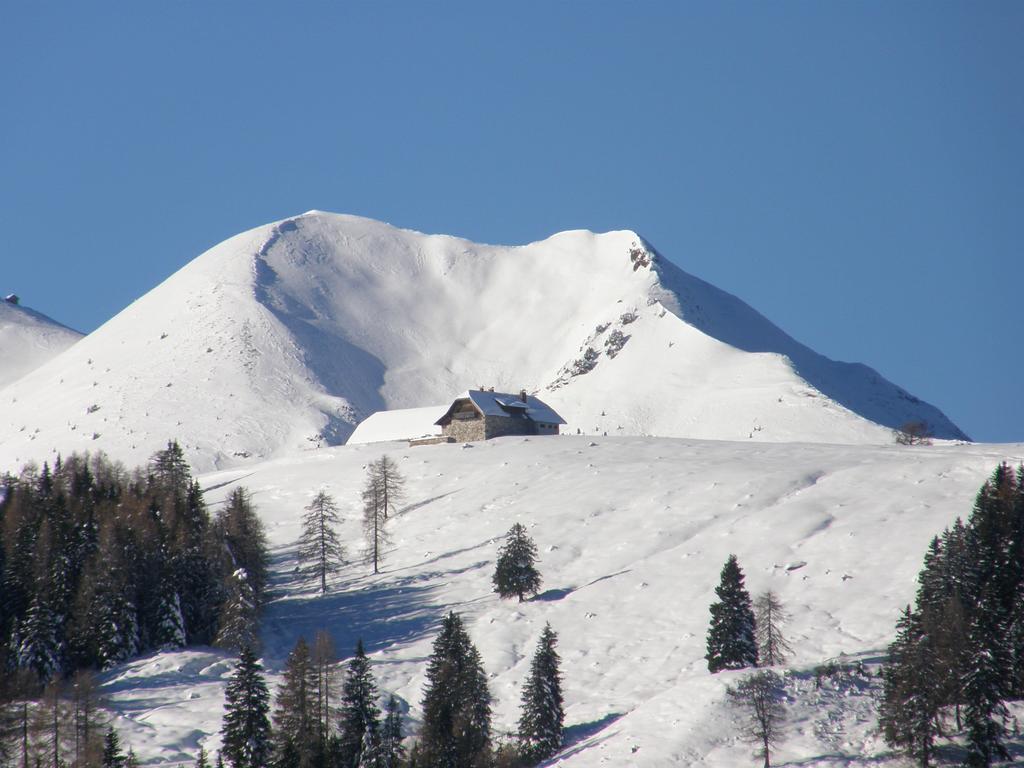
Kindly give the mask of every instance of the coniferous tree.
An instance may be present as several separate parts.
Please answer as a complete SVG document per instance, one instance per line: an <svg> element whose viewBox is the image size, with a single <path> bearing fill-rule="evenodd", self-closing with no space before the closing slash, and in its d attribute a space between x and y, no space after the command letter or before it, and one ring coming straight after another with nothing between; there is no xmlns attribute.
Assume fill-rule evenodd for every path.
<svg viewBox="0 0 1024 768"><path fill-rule="evenodd" d="M113 727L109 727L105 735L102 757L102 763L103 768L125 768L126 758L120 746L120 740L116 732Z"/></svg>
<svg viewBox="0 0 1024 768"><path fill-rule="evenodd" d="M1008 714L1004 701L1007 697L1010 681L1005 674L1010 665L1005 623L998 606L998 597L995 588L986 588L982 593L982 600L976 611L969 638L972 662L964 683L965 708L968 748L966 764L972 768L991 765L994 761L1010 759L1004 744Z"/></svg>
<svg viewBox="0 0 1024 768"><path fill-rule="evenodd" d="M243 488L237 488L229 496L224 508L218 515L216 524L228 558L225 567L228 574L244 569L257 606L261 605L268 577L269 554L264 528L252 504L250 492Z"/></svg>
<svg viewBox="0 0 1024 768"><path fill-rule="evenodd" d="M406 751L403 744L402 716L397 698L393 694L386 703L385 716L381 730L381 738L379 768L399 768L403 763L406 757Z"/></svg>
<svg viewBox="0 0 1024 768"><path fill-rule="evenodd" d="M210 768L208 754L203 746L200 744L199 752L193 768Z"/></svg>
<svg viewBox="0 0 1024 768"><path fill-rule="evenodd" d="M522 754L534 764L553 756L562 746L564 716L559 657L556 650L557 636L547 623L539 640L531 665L530 673L522 694L521 714L518 727L518 739Z"/></svg>
<svg viewBox="0 0 1024 768"><path fill-rule="evenodd" d="M264 768L269 765L272 750L271 727L268 717L269 705L269 696L261 667L252 651L247 646L241 650L237 666L225 689L225 711L222 727L223 754L231 768Z"/></svg>
<svg viewBox="0 0 1024 768"><path fill-rule="evenodd" d="M754 604L755 614L755 633L757 642L759 663L766 666L773 666L784 663L787 657L792 654L792 649L782 633L782 626L789 617L777 595L770 589L759 595Z"/></svg>
<svg viewBox="0 0 1024 768"><path fill-rule="evenodd" d="M327 576L339 572L344 560L344 551L335 528L341 521L337 505L326 491L321 490L314 497L309 506L306 507L302 522L302 532L299 540L298 558L305 566L307 572L319 581L321 594L327 593Z"/></svg>
<svg viewBox="0 0 1024 768"><path fill-rule="evenodd" d="M378 747L380 736L380 711L376 704L377 689L361 638L357 643L354 656L347 665L339 708L339 753L341 768L358 768L365 762L372 762Z"/></svg>
<svg viewBox="0 0 1024 768"><path fill-rule="evenodd" d="M296 766L303 768L315 765L320 752L318 723L314 720L316 673L306 641L300 637L288 658L278 690L273 718L274 736L274 766Z"/></svg>
<svg viewBox="0 0 1024 768"><path fill-rule="evenodd" d="M160 592L157 603L156 621L153 636L153 646L160 650L172 650L184 647L186 643L186 631L179 594L168 574L160 583Z"/></svg>
<svg viewBox="0 0 1024 768"><path fill-rule="evenodd" d="M472 768L486 764L490 750L491 724L491 699L479 654L471 642L459 616L453 612L444 619L441 631L435 640L427 671L427 685L422 704L423 718L417 759L424 765L434 768Z"/></svg>
<svg viewBox="0 0 1024 768"><path fill-rule="evenodd" d="M405 480L399 471L396 462L387 455L382 455L377 461L369 463L369 477L377 490L380 506L384 520L396 514L405 497Z"/></svg>
<svg viewBox="0 0 1024 768"><path fill-rule="evenodd" d="M764 761L764 768L770 768L770 750L780 740L785 716L785 710L782 700L782 681L775 673L767 670L751 674L743 680L734 688L726 689L733 703L743 709L747 715L743 732L749 739L759 744L761 748L758 754Z"/></svg>
<svg viewBox="0 0 1024 768"><path fill-rule="evenodd" d="M515 523L507 533L505 542L499 550L495 572L492 578L494 589L503 599L516 596L521 603L526 594L536 595L542 581L536 566L537 551L536 546L520 523Z"/></svg>
<svg viewBox="0 0 1024 768"><path fill-rule="evenodd" d="M103 722L102 708L103 702L98 692L98 685L92 672L88 670L79 670L74 675L71 682L72 709L71 724L73 731L74 765L94 765L96 756L100 754L102 749L101 727Z"/></svg>
<svg viewBox="0 0 1024 768"><path fill-rule="evenodd" d="M313 716L316 723L318 739L318 755L327 755L336 705L336 692L338 688L338 673L335 665L336 655L333 639L327 632L321 630L316 634L312 651L312 662L315 672L315 686L313 702Z"/></svg>
<svg viewBox="0 0 1024 768"><path fill-rule="evenodd" d="M217 636L214 641L217 646L231 650L239 650L245 647L252 648L259 648L259 613L257 600L248 575L244 568L239 568L232 575L228 584L228 593L222 607Z"/></svg>
<svg viewBox="0 0 1024 768"><path fill-rule="evenodd" d="M379 572L379 566L383 559L383 549L392 542L386 527L388 516L384 493L380 479L371 471L366 484L362 493L363 511L363 526L367 544L366 558L373 566L375 574Z"/></svg>
<svg viewBox="0 0 1024 768"><path fill-rule="evenodd" d="M889 650L889 658L883 669L883 696L879 719L883 734L889 745L901 750L927 768L932 758L934 741L939 732L939 713L941 702L939 683L934 672L935 664L928 641L922 630L919 618L907 606L897 625L897 635Z"/></svg>
<svg viewBox="0 0 1024 768"><path fill-rule="evenodd" d="M749 595L744 585L744 577L735 555L730 555L721 573L719 586L714 589L719 600L710 606L711 619L707 640L707 658L709 671L714 673L724 669L737 669L758 665L758 650L755 638L755 619Z"/></svg>

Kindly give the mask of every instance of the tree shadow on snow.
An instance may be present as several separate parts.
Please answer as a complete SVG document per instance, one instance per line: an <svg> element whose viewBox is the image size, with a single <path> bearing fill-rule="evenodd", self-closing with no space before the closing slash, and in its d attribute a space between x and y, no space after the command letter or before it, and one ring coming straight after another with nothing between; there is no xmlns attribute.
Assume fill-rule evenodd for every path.
<svg viewBox="0 0 1024 768"><path fill-rule="evenodd" d="M598 734L622 718L626 714L622 712L612 712L597 720L566 726L563 733L565 747L557 755L555 759L559 761L565 758L570 757L609 739L614 734L608 734L601 738L594 738Z"/></svg>
<svg viewBox="0 0 1024 768"><path fill-rule="evenodd" d="M597 578L580 587L573 586L562 588L552 588L536 595L532 600L546 602L552 602L562 600L575 592L605 580L629 573L632 569L624 569L624 570Z"/></svg>

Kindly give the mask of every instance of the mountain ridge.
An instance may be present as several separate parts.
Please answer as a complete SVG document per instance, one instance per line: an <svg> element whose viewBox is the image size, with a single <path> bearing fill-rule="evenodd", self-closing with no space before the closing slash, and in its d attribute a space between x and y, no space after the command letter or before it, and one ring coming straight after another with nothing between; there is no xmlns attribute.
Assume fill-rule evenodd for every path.
<svg viewBox="0 0 1024 768"><path fill-rule="evenodd" d="M0 299L0 389L22 377L62 352L83 337L81 333L42 313L14 301Z"/></svg>
<svg viewBox="0 0 1024 768"><path fill-rule="evenodd" d="M438 403L476 385L538 392L569 421L568 431L782 441L885 442L891 427L914 416L932 422L938 437L967 437L936 409L911 397L864 366L832 362L795 341L742 301L681 270L634 232L566 231L524 246L481 245L449 235L428 235L355 216L312 212L242 232L210 248L69 350L16 383L0 407L0 463L11 465L62 451L101 449L126 462L142 460L171 436L180 438L192 463L201 471L343 442L361 419L378 410Z"/></svg>

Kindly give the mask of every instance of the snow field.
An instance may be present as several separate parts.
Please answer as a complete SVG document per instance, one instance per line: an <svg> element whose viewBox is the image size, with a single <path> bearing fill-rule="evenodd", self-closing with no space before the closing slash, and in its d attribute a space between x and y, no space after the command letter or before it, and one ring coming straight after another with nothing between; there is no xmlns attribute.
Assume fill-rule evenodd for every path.
<svg viewBox="0 0 1024 768"><path fill-rule="evenodd" d="M239 483L251 490L273 548L273 595L263 622L263 660L274 680L296 639L327 628L344 658L362 637L382 693L396 693L407 708L412 731L418 723L427 657L440 620L450 609L461 613L490 677L496 732L514 731L521 688L537 638L546 621L558 632L566 701L567 747L551 764L574 766L747 765L754 749L737 738L736 714L725 705L725 687L742 673L708 674L703 656L712 592L727 554L736 553L752 595L771 587L793 617L784 630L796 653L790 664L790 727L776 760L818 766L897 763L875 733L871 691L878 679L827 681L823 691L814 690L812 668L841 655L876 663L892 637L897 613L911 598L928 539L970 510L976 490L999 462L1024 460L1024 446L944 445L917 448L561 436L409 448L401 443L341 447L200 477L213 508ZM217 749L228 660L222 653L198 650L146 657L109 673L107 686L125 738L148 763L187 761L200 744ZM351 561L326 597L294 574L293 549L302 509L320 487L329 491L342 508ZM387 451L407 478L407 507L390 525L395 542L378 577L357 560L362 539L357 505L366 465ZM498 546L514 521L525 525L538 546L543 585L535 600L499 601L490 584Z"/></svg>

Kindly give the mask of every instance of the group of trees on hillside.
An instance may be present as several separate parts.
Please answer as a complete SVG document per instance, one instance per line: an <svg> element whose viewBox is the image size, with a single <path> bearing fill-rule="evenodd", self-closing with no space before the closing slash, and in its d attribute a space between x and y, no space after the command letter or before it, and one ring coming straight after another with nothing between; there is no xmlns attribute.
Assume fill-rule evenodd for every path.
<svg viewBox="0 0 1024 768"><path fill-rule="evenodd" d="M884 692L879 719L887 741L927 767L933 761L935 740L950 733L950 721L956 732L966 731L967 766L987 766L1010 757L1006 747L1008 712L1005 702L1024 698L1024 465L1015 471L1004 462L980 488L967 524L959 519L930 542L918 580L919 585L914 606L906 606L897 625L896 637L883 671Z"/></svg>
<svg viewBox="0 0 1024 768"><path fill-rule="evenodd" d="M245 489L236 489L212 518L178 444L172 441L145 466L130 472L101 456L74 455L41 468L26 467L18 477L5 476L0 501L0 576L4 598L0 603L0 661L6 668L29 670L40 685L80 669L104 669L144 651L196 644L215 644L232 649L255 640L256 621L267 583L267 547L261 524Z"/></svg>
<svg viewBox="0 0 1024 768"><path fill-rule="evenodd" d="M340 571L345 562L345 548L336 530L342 520L337 502L326 490L319 490L305 509L297 552L298 558L306 575L316 580L322 594L328 592L328 578ZM361 493L366 550L366 561L373 566L374 574L379 573L385 556L385 550L391 543L391 536L386 526L389 519L396 515L405 497L405 480L393 459L386 455L368 464L366 483Z"/></svg>
<svg viewBox="0 0 1024 768"><path fill-rule="evenodd" d="M529 767L551 756L561 747L564 716L556 633L547 625L539 640L522 694L521 715L515 745L495 745L491 721L491 695L481 659L458 613L449 613L442 623L427 664L426 683L422 704L423 723L410 750L404 746L401 707L397 697L390 695L381 711L379 691L361 639L344 668L343 680L338 681L330 637L319 632L313 652L301 637L288 657L272 710L264 672L253 651L244 647L226 689L222 736L223 748L216 760L234 768L413 768ZM208 757L202 752L195 768L209 768Z"/></svg>
<svg viewBox="0 0 1024 768"><path fill-rule="evenodd" d="M753 602L745 586L745 578L735 555L729 555L720 575L720 584L714 589L718 600L710 606L711 619L708 632L706 657L709 671L735 670L759 666L772 667L783 663L792 651L782 632L782 625L789 618L778 596L772 590L764 591ZM785 711L782 701L782 681L773 671L766 669L750 675L736 685L726 688L731 701L744 712L743 733L759 745L765 768L770 767L770 751L780 738Z"/></svg>

